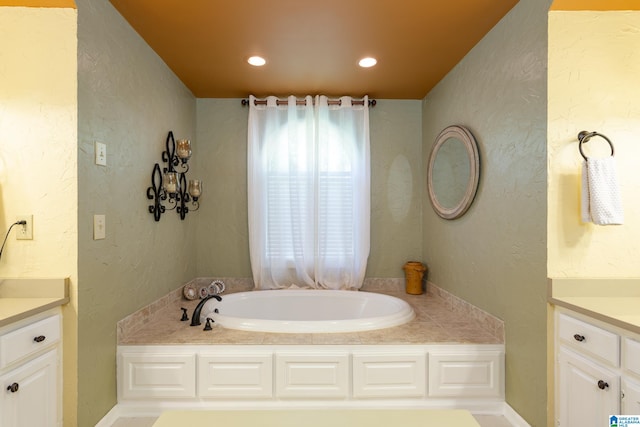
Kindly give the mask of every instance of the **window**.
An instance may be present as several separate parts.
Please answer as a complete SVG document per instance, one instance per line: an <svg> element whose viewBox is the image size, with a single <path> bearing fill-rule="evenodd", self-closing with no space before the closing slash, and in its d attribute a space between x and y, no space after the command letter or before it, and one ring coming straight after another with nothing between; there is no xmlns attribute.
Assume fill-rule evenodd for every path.
<svg viewBox="0 0 640 427"><path fill-rule="evenodd" d="M354 257L353 209L354 184L348 155L338 142L338 130L333 124L329 124L331 137L327 141L327 145L316 150L318 158L317 165L309 164L308 159L313 157L313 144L299 143L294 149L297 157L294 180L290 174L290 159L293 155L287 142L288 129L286 125L277 138L266 142L275 155L267 174L267 258L282 258L292 263L295 257L301 257L306 242L313 247L320 257ZM305 228L312 220L315 224L309 231ZM306 235L303 239L297 237Z"/></svg>
<svg viewBox="0 0 640 427"><path fill-rule="evenodd" d="M296 286L340 288L359 288L363 279L369 250L369 174L368 112L366 107L355 109L349 105L330 109L325 99L316 99L315 107L309 98L306 106L289 105L285 107L269 104L261 111L252 104L249 123L249 153L248 157L249 187L250 250L254 280L258 288L272 288Z"/></svg>

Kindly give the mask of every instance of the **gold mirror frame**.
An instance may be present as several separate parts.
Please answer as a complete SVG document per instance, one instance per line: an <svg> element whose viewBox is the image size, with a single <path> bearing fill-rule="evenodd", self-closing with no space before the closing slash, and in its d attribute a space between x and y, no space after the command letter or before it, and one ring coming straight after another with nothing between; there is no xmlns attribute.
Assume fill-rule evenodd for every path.
<svg viewBox="0 0 640 427"><path fill-rule="evenodd" d="M480 167L477 143L471 132L464 126L453 125L446 128L438 135L430 153L427 171L427 179L429 198L435 212L441 217L448 220L459 218L468 210L472 203L476 194L478 188ZM469 177L464 195L456 205L450 208L444 206L439 202L434 189L433 176L434 167L438 152L445 142L451 138L455 138L463 143L469 160Z"/></svg>

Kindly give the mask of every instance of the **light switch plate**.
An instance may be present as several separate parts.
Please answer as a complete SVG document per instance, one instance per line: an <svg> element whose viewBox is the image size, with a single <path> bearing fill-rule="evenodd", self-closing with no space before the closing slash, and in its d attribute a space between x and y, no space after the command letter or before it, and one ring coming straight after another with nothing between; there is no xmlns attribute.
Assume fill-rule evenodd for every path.
<svg viewBox="0 0 640 427"><path fill-rule="evenodd" d="M106 153L106 144L96 141L95 144L95 164L98 165L106 166L107 162Z"/></svg>
<svg viewBox="0 0 640 427"><path fill-rule="evenodd" d="M93 226L93 230L94 240L106 239L106 215L94 215Z"/></svg>

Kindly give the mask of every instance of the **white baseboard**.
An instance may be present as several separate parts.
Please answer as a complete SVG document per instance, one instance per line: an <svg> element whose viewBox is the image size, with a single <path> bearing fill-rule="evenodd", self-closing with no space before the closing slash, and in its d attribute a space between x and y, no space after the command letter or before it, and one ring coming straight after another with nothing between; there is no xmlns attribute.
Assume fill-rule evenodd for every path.
<svg viewBox="0 0 640 427"><path fill-rule="evenodd" d="M506 420L514 427L531 427L510 405L505 402L504 405L504 410L503 414Z"/></svg>
<svg viewBox="0 0 640 427"><path fill-rule="evenodd" d="M94 427L111 427L122 415L119 405L115 405Z"/></svg>

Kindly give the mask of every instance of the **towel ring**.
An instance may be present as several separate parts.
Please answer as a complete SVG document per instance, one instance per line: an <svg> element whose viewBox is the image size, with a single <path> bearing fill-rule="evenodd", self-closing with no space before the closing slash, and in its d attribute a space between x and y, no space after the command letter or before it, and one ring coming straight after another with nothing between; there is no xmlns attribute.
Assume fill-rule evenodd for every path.
<svg viewBox="0 0 640 427"><path fill-rule="evenodd" d="M588 142L591 138L595 136L599 136L608 142L611 149L611 156L614 156L614 147L612 143L605 135L595 132L582 131L578 134L579 146L579 150L582 157L587 161L589 160L584 153L582 148L582 144Z"/></svg>

